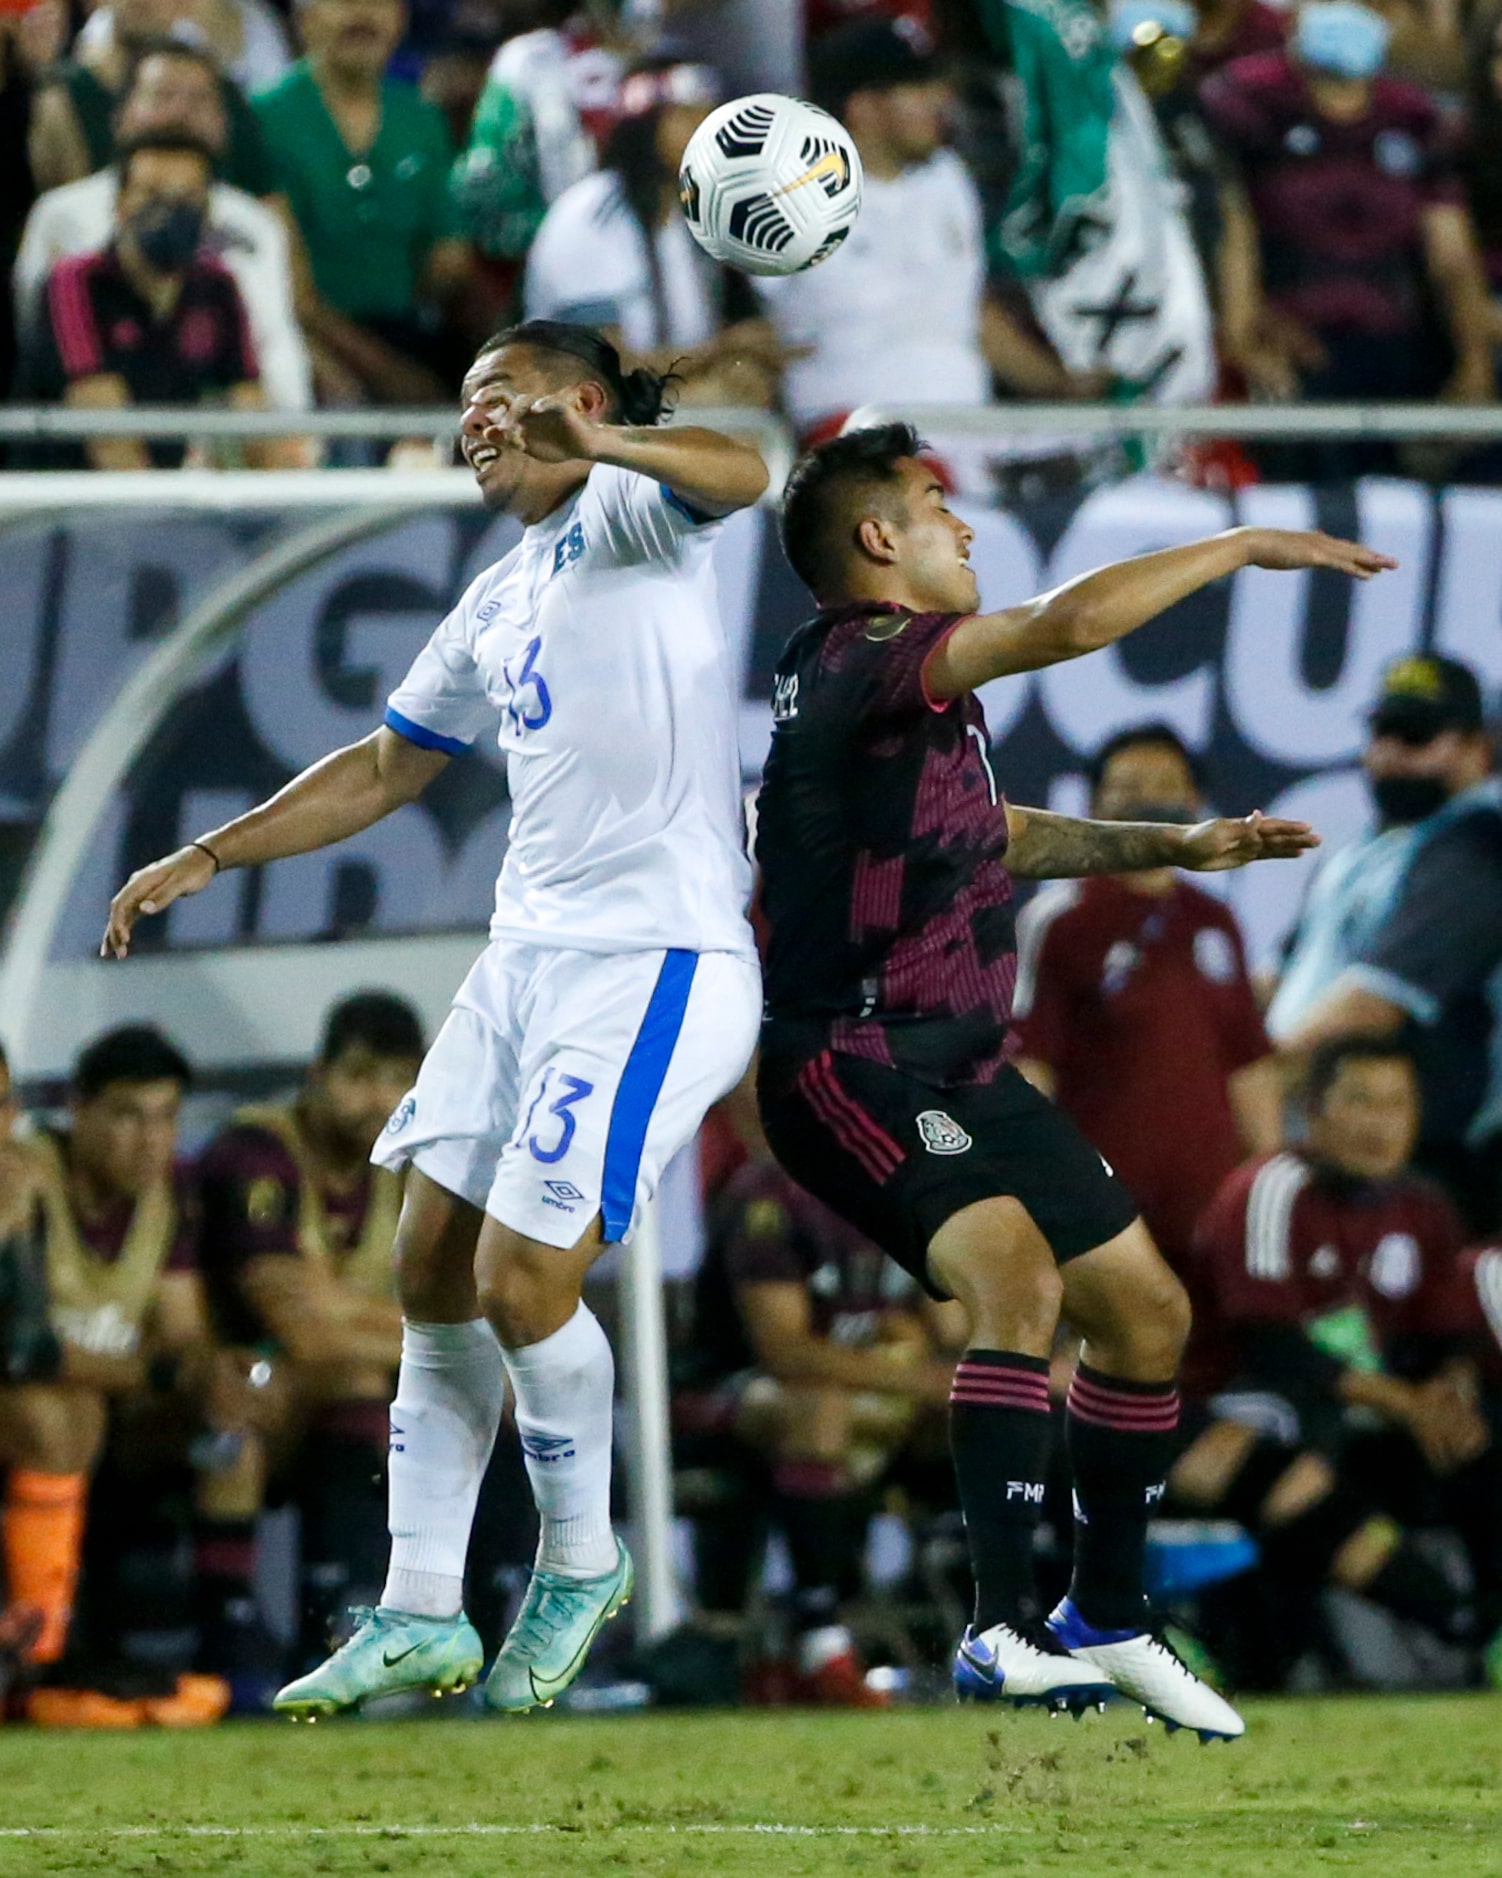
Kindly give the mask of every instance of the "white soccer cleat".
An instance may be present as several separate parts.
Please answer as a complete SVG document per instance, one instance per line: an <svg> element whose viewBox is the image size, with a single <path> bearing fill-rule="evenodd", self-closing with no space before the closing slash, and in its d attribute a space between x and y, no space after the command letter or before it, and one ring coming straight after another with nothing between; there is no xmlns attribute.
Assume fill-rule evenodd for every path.
<svg viewBox="0 0 1502 1878"><path fill-rule="evenodd" d="M1194 1729L1203 1741L1240 1738L1246 1724L1228 1702L1188 1669L1166 1641L1148 1631L1098 1630L1088 1624L1067 1596L1048 1619L1048 1629L1078 1662L1092 1664L1108 1676L1116 1692L1141 1704L1149 1716L1162 1720L1170 1733L1181 1727Z"/></svg>
<svg viewBox="0 0 1502 1878"><path fill-rule="evenodd" d="M979 1632L968 1626L957 1649L953 1665L953 1682L960 1699L1007 1703L1017 1707L1038 1706L1079 1714L1091 1706L1102 1706L1116 1692L1110 1675L1069 1654L1053 1649L1004 1623Z"/></svg>

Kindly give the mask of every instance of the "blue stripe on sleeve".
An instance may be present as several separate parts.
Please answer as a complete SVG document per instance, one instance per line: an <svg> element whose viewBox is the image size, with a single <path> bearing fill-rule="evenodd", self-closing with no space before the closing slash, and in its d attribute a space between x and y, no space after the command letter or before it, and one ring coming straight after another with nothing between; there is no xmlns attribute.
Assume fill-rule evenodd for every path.
<svg viewBox="0 0 1502 1878"><path fill-rule="evenodd" d="M450 755L461 755L469 749L469 744L461 740L444 736L412 721L388 705L384 717L384 724L407 741L420 748L438 751Z"/></svg>
<svg viewBox="0 0 1502 1878"><path fill-rule="evenodd" d="M692 525L703 526L723 518L696 508L665 483L661 483L659 488L664 500L687 519Z"/></svg>
<svg viewBox="0 0 1502 1878"><path fill-rule="evenodd" d="M602 1234L607 1244L622 1240L630 1225L635 1203L637 1181L647 1130L681 1029L699 957L693 951L670 949L666 953L640 1028L625 1065L612 1108L605 1150L601 1195Z"/></svg>

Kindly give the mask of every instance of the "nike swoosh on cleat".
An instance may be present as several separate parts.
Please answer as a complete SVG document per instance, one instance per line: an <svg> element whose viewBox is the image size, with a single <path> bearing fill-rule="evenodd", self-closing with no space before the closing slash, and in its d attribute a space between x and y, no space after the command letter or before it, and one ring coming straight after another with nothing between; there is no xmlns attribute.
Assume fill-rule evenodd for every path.
<svg viewBox="0 0 1502 1878"><path fill-rule="evenodd" d="M383 1656L383 1664L387 1667L393 1667L422 1647L422 1642L420 1641L393 1655L388 1651Z"/></svg>
<svg viewBox="0 0 1502 1878"><path fill-rule="evenodd" d="M996 1682L996 1662L977 1658L961 1644L959 1653L966 1664L984 1678L992 1682Z"/></svg>

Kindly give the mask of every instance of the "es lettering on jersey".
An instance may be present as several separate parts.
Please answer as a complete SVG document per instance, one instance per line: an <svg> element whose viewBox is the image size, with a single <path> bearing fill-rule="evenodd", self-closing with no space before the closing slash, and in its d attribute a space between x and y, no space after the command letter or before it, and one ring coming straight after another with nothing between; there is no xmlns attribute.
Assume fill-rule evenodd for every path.
<svg viewBox="0 0 1502 1878"><path fill-rule="evenodd" d="M504 755L512 808L508 848L498 881L491 936L604 953L665 948L750 953L754 947L745 916L751 878L742 835L735 679L719 614L711 547L719 526L646 477L598 464L575 496L525 531L517 547L474 581L389 699L386 724L418 745L457 755L492 730Z"/></svg>

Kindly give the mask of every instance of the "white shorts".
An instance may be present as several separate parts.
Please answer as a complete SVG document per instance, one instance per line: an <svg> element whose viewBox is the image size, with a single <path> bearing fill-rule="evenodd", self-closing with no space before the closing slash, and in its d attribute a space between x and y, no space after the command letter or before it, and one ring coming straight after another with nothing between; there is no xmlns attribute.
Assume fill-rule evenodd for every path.
<svg viewBox="0 0 1502 1878"><path fill-rule="evenodd" d="M371 1159L392 1169L410 1162L439 1184L529 1238L562 1247L576 1243L599 1213L606 1242L625 1240L672 1156L694 1136L708 1108L737 1084L751 1058L761 1016L760 972L753 959L725 952L647 951L605 955L493 941L468 974L410 1092L393 1113Z"/></svg>

